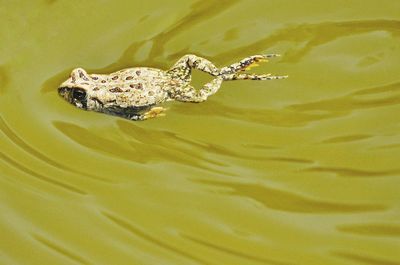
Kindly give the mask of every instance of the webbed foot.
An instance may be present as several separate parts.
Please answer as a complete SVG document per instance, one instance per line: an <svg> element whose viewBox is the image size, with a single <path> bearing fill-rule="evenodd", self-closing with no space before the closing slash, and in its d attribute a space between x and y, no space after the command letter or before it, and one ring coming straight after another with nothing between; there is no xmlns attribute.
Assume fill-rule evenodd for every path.
<svg viewBox="0 0 400 265"><path fill-rule="evenodd" d="M144 113L142 117L143 121L144 120L151 118L159 117L167 115L165 113L165 111L168 109L161 107L152 107L149 111Z"/></svg>
<svg viewBox="0 0 400 265"><path fill-rule="evenodd" d="M268 58L278 57L281 55L277 54L265 54L263 55L256 55L248 57L244 59L237 63L235 63L229 66L222 68L220 72L221 75L233 74L238 72L250 70L250 69L260 65L257 63L268 62Z"/></svg>
<svg viewBox="0 0 400 265"><path fill-rule="evenodd" d="M282 56L279 54L267 54L263 55L256 55L252 57L249 57L249 61L248 59L249 64L241 69L240 71L246 71L251 70L251 69L260 65L259 63L265 63L269 61L268 58L278 57Z"/></svg>

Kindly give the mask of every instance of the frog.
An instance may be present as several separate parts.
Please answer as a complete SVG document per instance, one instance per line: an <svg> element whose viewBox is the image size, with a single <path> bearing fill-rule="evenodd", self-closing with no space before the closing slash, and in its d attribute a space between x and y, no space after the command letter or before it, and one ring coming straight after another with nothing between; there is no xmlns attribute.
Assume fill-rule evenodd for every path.
<svg viewBox="0 0 400 265"><path fill-rule="evenodd" d="M225 67L219 68L207 59L193 54L188 54L181 57L169 70L147 67L136 67L123 69L109 74L89 74L82 68L73 69L68 79L61 84L58 88L59 95L74 106L83 110L94 111L117 116L134 121L141 121L156 117L165 116L166 109L160 105L168 101L175 101L197 103L203 102L219 90L223 81L244 80L265 80L286 79L287 75L278 76L270 74L262 74L244 73L262 62L267 62L270 58L279 57L279 54L265 54L249 56L238 62ZM191 84L192 70L199 70L213 76L212 80L199 89L194 88Z"/></svg>

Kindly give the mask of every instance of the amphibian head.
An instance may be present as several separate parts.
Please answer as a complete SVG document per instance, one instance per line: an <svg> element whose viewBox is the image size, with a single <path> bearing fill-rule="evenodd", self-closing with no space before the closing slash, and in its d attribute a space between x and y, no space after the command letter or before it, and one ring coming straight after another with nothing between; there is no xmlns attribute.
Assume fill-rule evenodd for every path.
<svg viewBox="0 0 400 265"><path fill-rule="evenodd" d="M87 95L89 91L94 87L94 83L84 69L78 68L73 70L71 74L69 79L62 83L58 89L58 93L66 100L77 107L83 109L87 109L88 104L88 99Z"/></svg>
<svg viewBox="0 0 400 265"><path fill-rule="evenodd" d="M59 86L58 92L66 101L79 108L92 111L101 112L135 120L144 117L144 111L157 104L167 100L168 93L161 88L169 88L170 79L162 70L149 68L133 68L125 69L109 74L88 74L83 68L76 68L71 73L70 77Z"/></svg>

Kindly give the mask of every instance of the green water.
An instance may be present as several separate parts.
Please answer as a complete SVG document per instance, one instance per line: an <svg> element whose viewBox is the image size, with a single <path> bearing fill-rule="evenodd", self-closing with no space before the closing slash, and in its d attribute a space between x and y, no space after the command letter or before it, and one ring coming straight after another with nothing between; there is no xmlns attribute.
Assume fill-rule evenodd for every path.
<svg viewBox="0 0 400 265"><path fill-rule="evenodd" d="M224 265L270 264L275 265L400 265L400 79L400 0L365 1L278 1L274 0L134 1L1 1L0 5L0 128L0 264L97 264L184 265L191 264ZM187 52L208 58L218 66L225 66L251 54L280 53L284 56L254 70L258 73L288 74L290 79L270 82L237 81L224 83L220 91L202 104L168 103L167 116L143 122L135 122L75 108L57 96L56 89L74 67L83 67L90 73L106 73L132 66L167 68ZM210 78L196 73L194 82L199 85Z"/></svg>

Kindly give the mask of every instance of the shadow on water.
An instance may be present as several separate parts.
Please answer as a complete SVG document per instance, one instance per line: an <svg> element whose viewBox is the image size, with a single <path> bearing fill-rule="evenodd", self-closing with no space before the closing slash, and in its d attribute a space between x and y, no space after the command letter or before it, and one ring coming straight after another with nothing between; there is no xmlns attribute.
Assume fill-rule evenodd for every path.
<svg viewBox="0 0 400 265"><path fill-rule="evenodd" d="M224 159L212 160L206 157L210 154L221 156L228 158L247 160L268 161L266 160L297 163L313 163L314 161L310 160L285 157L268 157L252 155L249 155L244 152L234 151L223 146L202 141L195 141L165 130L147 130L140 127L131 122L119 120L117 122L118 127L122 132L147 146L151 145L156 146L163 146L169 149L173 146L175 151L176 150L185 155L211 163L222 166L226 164L217 161L220 161ZM144 147L136 147L140 149ZM209 154L207 155L199 155L201 154Z"/></svg>
<svg viewBox="0 0 400 265"><path fill-rule="evenodd" d="M168 161L179 164L195 167L220 174L225 174L224 171L213 168L212 166L224 167L225 164L205 157L198 154L190 148L183 148L178 145L186 142L173 134L167 132L147 131L141 134L145 130L137 126L123 123L119 123L121 130L125 133L129 133L134 136L133 141L122 138L118 139L118 141L99 136L87 129L74 124L54 120L53 124L58 130L75 142L90 149L104 153L118 158L143 164L153 162L161 161L163 162ZM151 140L157 133L162 134L165 138L160 138L156 141ZM171 147L175 145L175 149Z"/></svg>
<svg viewBox="0 0 400 265"><path fill-rule="evenodd" d="M315 161L305 159L286 157L249 155L244 152L235 151L220 145L193 140L165 130L149 129L144 128L129 121L121 120L117 120L116 123L120 132L126 137L119 137L118 140L110 139L100 136L88 129L74 124L58 121L54 121L53 125L65 135L77 143L87 148L117 157L122 159L144 164L147 163L160 161L165 162L167 161L179 164L191 166L201 169L220 174L226 175L224 168L231 164L226 159L258 161L270 161L299 164L311 164ZM236 174L229 172L231 176Z"/></svg>
<svg viewBox="0 0 400 265"><path fill-rule="evenodd" d="M223 117L228 119L239 120L280 127L295 127L304 126L311 122L318 121L323 119L336 117L339 115L329 114L297 113L287 109L281 109L277 110L271 109L261 109L243 108L235 106L229 106L216 101L210 100L205 103L207 107L190 106L189 108L183 104L176 104L171 107L171 109L178 113L185 115L191 115L213 117L211 116L219 117Z"/></svg>
<svg viewBox="0 0 400 265"><path fill-rule="evenodd" d="M209 185L231 189L228 191L221 191L222 194L226 194L249 198L254 200L262 204L266 207L271 209L289 212L323 214L333 214L358 213L376 211L383 211L387 209L385 205L373 204L338 203L314 199L290 192L264 186L257 184L248 184L228 182L207 180L193 180L196 182Z"/></svg>

